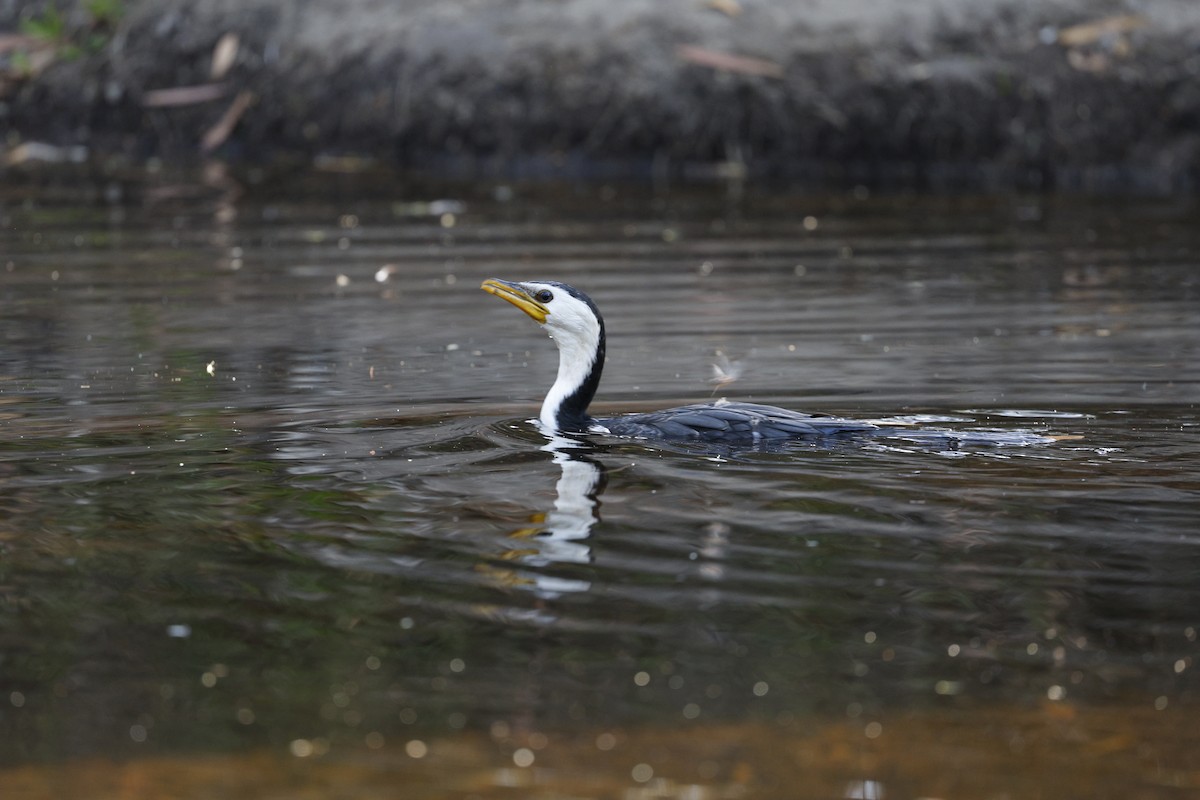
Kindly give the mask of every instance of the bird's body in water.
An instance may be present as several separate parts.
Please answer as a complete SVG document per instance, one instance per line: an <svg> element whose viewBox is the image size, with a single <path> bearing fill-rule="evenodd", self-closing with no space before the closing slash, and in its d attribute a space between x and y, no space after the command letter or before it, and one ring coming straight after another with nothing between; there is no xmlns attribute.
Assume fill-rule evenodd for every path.
<svg viewBox="0 0 1200 800"><path fill-rule="evenodd" d="M560 433L592 433L641 438L741 443L870 434L878 429L871 423L803 413L766 405L722 401L678 407L655 412L596 418L587 412L599 384L605 360L605 331L603 319L596 305L586 294L566 284L550 281L511 282L489 278L480 288L515 305L545 327L561 351L557 377L542 405L539 420L545 430Z"/></svg>

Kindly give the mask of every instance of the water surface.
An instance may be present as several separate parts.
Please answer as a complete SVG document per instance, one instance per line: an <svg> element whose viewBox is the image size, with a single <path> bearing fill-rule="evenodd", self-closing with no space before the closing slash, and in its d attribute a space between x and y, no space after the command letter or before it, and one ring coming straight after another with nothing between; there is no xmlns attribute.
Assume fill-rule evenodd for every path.
<svg viewBox="0 0 1200 800"><path fill-rule="evenodd" d="M1196 207L1188 202L1023 198L830 197L706 188L373 185L328 179L315 186L242 188L220 173L204 182L10 186L0 198L0 780L29 796L148 796L173 774L183 796L267 797L296 784L345 796L513 796L667 797L904 796L1058 795L1064 768L1093 796L1179 797L1198 788L1195 672L1200 608L1200 272ZM945 446L901 439L733 451L598 438L584 445L549 441L529 422L555 371L554 345L521 313L477 290L484 277L561 279L587 289L607 315L609 355L598 411L644 410L719 396L1018 440L1032 433L1056 438L1034 444Z"/></svg>

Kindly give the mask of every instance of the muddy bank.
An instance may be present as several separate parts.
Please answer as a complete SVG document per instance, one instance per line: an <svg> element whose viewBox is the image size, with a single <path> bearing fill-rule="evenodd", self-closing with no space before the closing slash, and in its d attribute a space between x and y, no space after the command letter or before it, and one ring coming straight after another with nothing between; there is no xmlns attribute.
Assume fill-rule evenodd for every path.
<svg viewBox="0 0 1200 800"><path fill-rule="evenodd" d="M1166 190L1193 189L1200 175L1200 4L1187 0L916 0L900 4L829 0L783 4L752 0L601 0L387 3L380 0L242 0L67 3L0 1L0 130L7 164L53 159L190 161L205 154L256 161L295 159L348 169L379 162L440 172L514 174L555 171L588 174L657 170L705 175L790 175L831 182Z"/></svg>

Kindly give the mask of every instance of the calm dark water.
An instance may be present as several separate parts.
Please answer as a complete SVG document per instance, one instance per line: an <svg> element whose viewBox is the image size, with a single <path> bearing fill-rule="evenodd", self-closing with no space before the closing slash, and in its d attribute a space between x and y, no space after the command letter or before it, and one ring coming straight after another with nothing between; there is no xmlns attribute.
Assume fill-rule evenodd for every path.
<svg viewBox="0 0 1200 800"><path fill-rule="evenodd" d="M897 737L904 759L939 774L947 754L901 734L938 724L956 736L990 714L1143 720L1124 748L1146 757L1148 730L1195 743L1200 574L1200 215L1192 202L1022 198L827 197L701 189L367 186L348 180L243 192L227 177L202 182L8 187L0 199L0 765L17 766L261 752L285 762L417 763L430 742L488 742L465 765L508 764L471 785L479 797L570 740L601 757L605 735L730 737L737 745L676 782L699 793L670 793L632 753L602 797L657 784L661 796L712 797L776 740L841 725L855 748ZM901 440L735 452L604 439L578 446L549 442L529 423L557 364L553 344L521 313L477 290L485 277L561 279L585 288L605 310L610 337L602 410L641 410L716 396L954 429L1062 437L1046 444L951 447ZM1195 746L1159 760L1158 772L1120 767L1099 746L1071 766L1115 791L1172 797L1200 772ZM976 770L959 795L1016 787L1008 762L971 762L972 740L962 737L958 758ZM879 767L843 766L845 797L889 790ZM930 784L912 778L895 795L930 793ZM780 796L745 778L743 794ZM738 380L717 387L714 362ZM1112 743L1081 721L1083 740ZM473 796L461 787L419 796Z"/></svg>

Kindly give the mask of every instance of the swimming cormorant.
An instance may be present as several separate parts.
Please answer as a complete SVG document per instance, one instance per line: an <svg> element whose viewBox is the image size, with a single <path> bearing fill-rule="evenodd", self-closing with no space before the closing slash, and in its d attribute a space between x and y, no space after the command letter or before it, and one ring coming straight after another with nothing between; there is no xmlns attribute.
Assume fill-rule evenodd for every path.
<svg viewBox="0 0 1200 800"><path fill-rule="evenodd" d="M542 403L539 420L546 431L569 434L586 433L653 439L692 440L729 443L827 437L851 434L869 434L878 427L870 423L794 411L767 405L723 401L683 406L659 411L598 418L590 416L587 411L599 384L605 360L605 324L597 306L584 292L563 283L552 281L513 282L489 278L480 288L514 305L546 328L561 352L557 378Z"/></svg>

